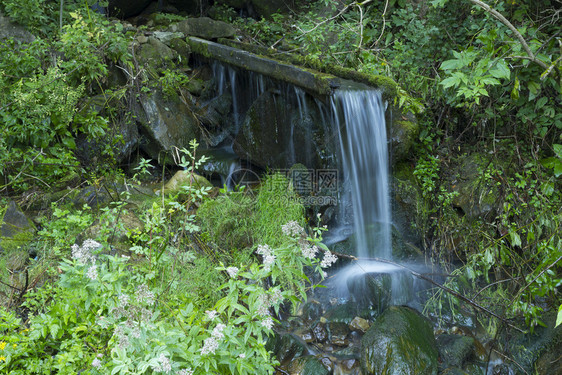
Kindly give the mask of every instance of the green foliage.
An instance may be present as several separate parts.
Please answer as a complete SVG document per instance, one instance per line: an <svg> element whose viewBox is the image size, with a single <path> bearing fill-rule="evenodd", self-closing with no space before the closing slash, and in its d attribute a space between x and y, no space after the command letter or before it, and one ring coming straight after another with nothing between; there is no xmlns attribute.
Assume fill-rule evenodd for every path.
<svg viewBox="0 0 562 375"><path fill-rule="evenodd" d="M287 181L273 175L270 179L278 182L273 190L263 189L263 196L254 206L262 217L257 221L270 229L258 234L255 238L276 240L271 246L263 242L252 248L259 256L249 257L225 256L219 252L196 255L192 249L197 242L181 235L184 228L176 226L177 215L184 216L185 211L170 209L180 203L173 197L155 200L142 217L143 227L130 234L135 244L127 255L112 254L109 232L113 231L125 202L118 202L103 211L99 218L101 225L110 227L100 232L101 243L88 238L79 246L74 243L76 236L92 223L93 214L87 209L73 213L56 207L53 216L40 234L55 255L65 257L57 266L59 277L27 293L24 306L31 315L25 329L14 314L0 309L1 355L0 370L12 374L42 374L44 369L55 370L59 373L117 374L167 372L186 374L230 373L235 374L273 373L276 362L265 348L267 337L272 334L276 315L284 302L289 302L294 308L305 298L310 274L317 274L319 279L326 277L323 270L337 260L321 242L322 229L315 229L308 235L296 221L285 223L279 221L297 216L301 220L303 208L296 203L287 204L288 213L284 213L279 201L273 201L274 209L266 208L266 198L271 200L278 193L287 191ZM193 142L191 150L186 150L180 163L193 167L200 164L195 158L197 144ZM190 204L200 203L194 194L189 199ZM321 250L325 253L322 258L315 256ZM147 164L141 163L140 174Z"/></svg>
<svg viewBox="0 0 562 375"><path fill-rule="evenodd" d="M29 45L16 48L12 40L0 43L0 69L2 73L0 81L0 130L4 136L0 141L0 173L10 181L9 188L17 190L26 190L36 184L49 188L56 182L64 181L63 177L78 171L78 163L74 155L76 136L81 133L92 139L99 139L107 134L109 120L86 108L78 113L82 99L92 87L92 83L99 84L99 80L107 75L107 62L128 58L127 42L121 31L120 24L113 25L96 14L90 13L85 16L78 10L71 13L72 23L64 26L63 31L54 41L39 39ZM52 53L60 56L53 60L46 52L47 47L52 49ZM37 11L45 10L38 6Z"/></svg>
<svg viewBox="0 0 562 375"><path fill-rule="evenodd" d="M178 92L182 86L186 85L189 81L189 77L181 72L173 70L167 69L162 72L162 76L158 79L165 97L170 98L177 96Z"/></svg>

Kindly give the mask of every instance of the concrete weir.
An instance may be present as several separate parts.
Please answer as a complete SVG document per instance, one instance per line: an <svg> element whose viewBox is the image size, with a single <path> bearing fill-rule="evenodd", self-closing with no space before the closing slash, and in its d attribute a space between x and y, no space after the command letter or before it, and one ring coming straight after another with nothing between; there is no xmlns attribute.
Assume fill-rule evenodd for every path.
<svg viewBox="0 0 562 375"><path fill-rule="evenodd" d="M340 87L343 80L335 76L299 67L264 57L239 49L195 37L190 37L186 39L194 53L210 58L241 68L268 76L294 85L302 88L314 94L323 96L331 94L335 88Z"/></svg>

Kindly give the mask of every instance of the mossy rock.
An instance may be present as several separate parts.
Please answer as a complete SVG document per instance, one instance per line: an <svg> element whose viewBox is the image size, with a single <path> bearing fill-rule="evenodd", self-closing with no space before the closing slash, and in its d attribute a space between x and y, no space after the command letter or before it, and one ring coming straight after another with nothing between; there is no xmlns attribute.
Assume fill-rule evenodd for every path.
<svg viewBox="0 0 562 375"><path fill-rule="evenodd" d="M0 252L11 252L24 247L33 239L36 229L33 223L24 213L14 201L10 200L6 206L0 208Z"/></svg>
<svg viewBox="0 0 562 375"><path fill-rule="evenodd" d="M500 204L500 191L495 181L485 177L487 172L497 169L498 167L489 155L482 153L474 153L467 155L463 155L455 161L455 166L451 171L451 175L450 182L452 191L457 193L452 202L453 206L459 208L468 219L484 218L482 219L493 220Z"/></svg>
<svg viewBox="0 0 562 375"><path fill-rule="evenodd" d="M230 38L235 35L236 31L231 25L221 21L216 21L206 17L201 17L197 18L189 18L177 24L176 28L186 36L194 36L206 39Z"/></svg>
<svg viewBox="0 0 562 375"><path fill-rule="evenodd" d="M161 189L155 189L155 194L160 194L162 193L166 195L171 194L180 194L185 193L184 187L190 186L195 189L212 188L213 186L206 178L195 173L190 172L185 170L180 170L175 173L168 181L164 186L163 190Z"/></svg>
<svg viewBox="0 0 562 375"><path fill-rule="evenodd" d="M393 120L390 125L390 134L391 150L392 164L394 165L408 158L410 153L411 148L416 141L419 133L419 125L414 115L410 113L408 114L401 114L400 108L393 108Z"/></svg>
<svg viewBox="0 0 562 375"><path fill-rule="evenodd" d="M309 356L300 357L292 361L287 367L290 374L295 375L327 375L332 372L324 366L321 360L314 356L309 355Z"/></svg>
<svg viewBox="0 0 562 375"><path fill-rule="evenodd" d="M430 322L416 311L410 308L401 306L391 306L382 315L377 318L371 327L361 339L361 365L364 374L377 374L408 375L412 374L425 375L436 375L438 368L437 362L438 354Z"/></svg>

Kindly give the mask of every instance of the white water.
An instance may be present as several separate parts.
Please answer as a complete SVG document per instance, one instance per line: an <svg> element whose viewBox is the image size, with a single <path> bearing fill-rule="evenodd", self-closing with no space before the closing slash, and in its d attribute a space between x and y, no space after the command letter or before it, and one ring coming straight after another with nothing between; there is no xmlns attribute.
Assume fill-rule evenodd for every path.
<svg viewBox="0 0 562 375"><path fill-rule="evenodd" d="M355 238L356 254L359 258L366 259L375 257L387 259L391 259L391 215L388 172L389 163L384 108L380 92L372 90L338 91L333 95L332 104L340 144L343 178L343 189L340 201L340 225L351 226Z"/></svg>

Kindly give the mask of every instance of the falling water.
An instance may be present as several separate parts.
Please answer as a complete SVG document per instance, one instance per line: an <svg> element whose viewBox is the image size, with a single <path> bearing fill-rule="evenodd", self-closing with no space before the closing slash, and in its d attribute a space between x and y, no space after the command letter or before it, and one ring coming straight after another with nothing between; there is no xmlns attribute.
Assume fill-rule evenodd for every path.
<svg viewBox="0 0 562 375"><path fill-rule="evenodd" d="M334 94L332 101L332 106L335 116L335 123L337 127L342 159L343 185L343 190L340 202L341 217L346 218L352 217L354 237L357 257L365 259L375 257L391 259L391 219L390 198L388 188L388 155L386 129L383 104L380 92L372 90L351 91L341 90ZM346 212L351 208L352 212Z"/></svg>

